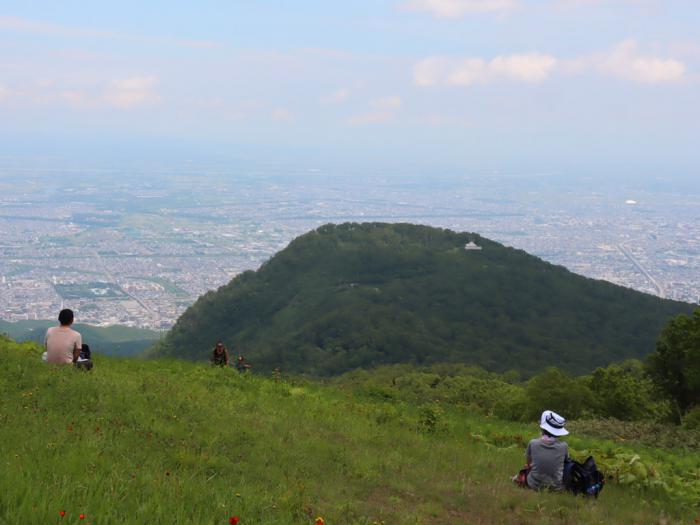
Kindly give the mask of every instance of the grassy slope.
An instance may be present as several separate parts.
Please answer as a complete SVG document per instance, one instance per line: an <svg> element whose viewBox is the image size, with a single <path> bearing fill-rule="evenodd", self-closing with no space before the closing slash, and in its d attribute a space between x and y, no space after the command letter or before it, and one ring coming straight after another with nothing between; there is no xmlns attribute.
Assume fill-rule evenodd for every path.
<svg viewBox="0 0 700 525"><path fill-rule="evenodd" d="M661 494L609 485L598 501L519 490L507 479L522 463L521 448L494 448L465 436L495 425L510 431L529 432L532 428L495 422L462 413L445 412L443 431L431 434L419 431L420 412L415 407L357 398L343 389L312 384L296 385L183 362L98 359L92 374L41 364L37 346L0 341L4 364L0 371L0 459L0 523L55 523L62 508L68 513L62 522L78 523L77 514L86 513L85 523L132 523L225 524L230 515L240 515L242 524L309 524L320 514L328 524L585 523L657 523L666 510L674 520L695 518L688 508L676 507ZM572 438L571 445L583 448L586 442Z"/></svg>

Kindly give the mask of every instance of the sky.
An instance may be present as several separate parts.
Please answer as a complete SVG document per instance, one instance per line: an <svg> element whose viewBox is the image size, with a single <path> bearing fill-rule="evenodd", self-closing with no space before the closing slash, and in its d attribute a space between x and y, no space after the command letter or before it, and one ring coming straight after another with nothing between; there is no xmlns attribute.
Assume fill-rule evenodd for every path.
<svg viewBox="0 0 700 525"><path fill-rule="evenodd" d="M221 159L293 159L297 162L368 166L523 173L679 176L700 179L700 3L696 0L278 0L123 1L110 2L3 0L0 4L0 158L40 158Z"/></svg>

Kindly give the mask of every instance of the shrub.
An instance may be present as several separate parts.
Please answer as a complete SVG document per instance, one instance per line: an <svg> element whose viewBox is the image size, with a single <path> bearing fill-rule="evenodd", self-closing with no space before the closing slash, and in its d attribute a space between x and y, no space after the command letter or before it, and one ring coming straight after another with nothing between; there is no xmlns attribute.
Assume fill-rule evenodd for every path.
<svg viewBox="0 0 700 525"><path fill-rule="evenodd" d="M584 380L571 378L567 373L552 367L528 381L525 391L527 402L521 419L528 421L538 419L542 411L546 409L554 410L568 419L574 419L586 415L592 411L594 400L594 395Z"/></svg>
<svg viewBox="0 0 700 525"><path fill-rule="evenodd" d="M700 400L700 308L691 316L680 315L669 323L663 331L657 343L656 352L649 357L649 372L657 384L673 401L676 407L676 418L679 423L682 415Z"/></svg>
<svg viewBox="0 0 700 525"><path fill-rule="evenodd" d="M645 420L653 420L660 421L668 419L670 412L670 407L668 401L661 398L651 378L647 375L641 362L634 360L630 360L621 364L596 369L590 377L588 384L591 390L595 395L594 408L596 415L606 418L613 418L626 421Z"/></svg>
<svg viewBox="0 0 700 525"><path fill-rule="evenodd" d="M700 405L697 405L687 413L683 420L683 428L691 430L700 430Z"/></svg>

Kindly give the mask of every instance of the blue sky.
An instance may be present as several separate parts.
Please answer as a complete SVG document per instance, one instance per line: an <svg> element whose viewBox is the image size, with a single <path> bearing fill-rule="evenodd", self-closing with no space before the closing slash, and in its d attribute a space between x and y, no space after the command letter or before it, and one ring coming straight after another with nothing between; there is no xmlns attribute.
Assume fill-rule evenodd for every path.
<svg viewBox="0 0 700 525"><path fill-rule="evenodd" d="M0 5L0 156L102 155L220 157L243 155L371 164L379 162L396 167L431 166L460 170L501 170L521 172L698 175L700 120L700 2L693 0L406 0L302 1L96 2L3 1Z"/></svg>

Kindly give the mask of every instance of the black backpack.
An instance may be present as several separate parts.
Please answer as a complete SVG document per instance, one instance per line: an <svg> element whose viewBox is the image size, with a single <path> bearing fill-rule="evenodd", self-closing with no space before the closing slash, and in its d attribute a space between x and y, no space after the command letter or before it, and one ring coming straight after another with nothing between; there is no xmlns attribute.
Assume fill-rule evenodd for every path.
<svg viewBox="0 0 700 525"><path fill-rule="evenodd" d="M88 344L82 344L80 355L80 358L85 359L91 359L91 352L90 348Z"/></svg>
<svg viewBox="0 0 700 525"><path fill-rule="evenodd" d="M79 359L75 363L75 367L82 370L89 371L93 369L93 363L91 359L91 351L89 345L85 344L82 344L81 353L80 351Z"/></svg>
<svg viewBox="0 0 700 525"><path fill-rule="evenodd" d="M563 480L565 488L574 495L582 494L585 496L592 496L596 499L603 488L605 481L605 477L598 469L593 457L589 456L583 464L569 458L565 459Z"/></svg>

